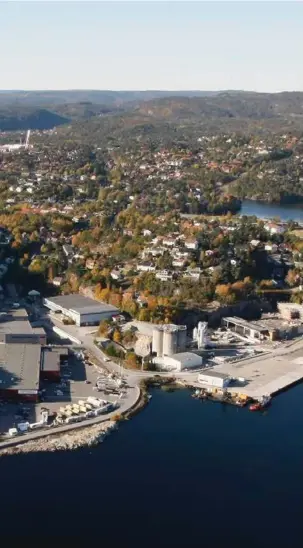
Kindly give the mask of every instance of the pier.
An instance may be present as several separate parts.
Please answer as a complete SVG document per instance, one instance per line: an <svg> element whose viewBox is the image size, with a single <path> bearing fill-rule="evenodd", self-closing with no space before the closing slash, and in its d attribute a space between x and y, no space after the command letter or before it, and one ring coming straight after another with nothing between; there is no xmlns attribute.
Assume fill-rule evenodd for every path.
<svg viewBox="0 0 303 548"><path fill-rule="evenodd" d="M231 384L228 388L228 392L239 392L253 399L257 399L266 394L274 395L290 386L303 380L303 339L288 344L272 352L253 358L244 359L237 362L221 364L213 367L211 370L226 374L238 380ZM244 379L242 382L238 379Z"/></svg>

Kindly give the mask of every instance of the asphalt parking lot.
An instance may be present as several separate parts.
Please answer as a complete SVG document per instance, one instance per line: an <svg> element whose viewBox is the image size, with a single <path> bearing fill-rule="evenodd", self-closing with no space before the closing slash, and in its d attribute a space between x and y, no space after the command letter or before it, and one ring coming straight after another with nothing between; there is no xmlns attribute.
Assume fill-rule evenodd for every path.
<svg viewBox="0 0 303 548"><path fill-rule="evenodd" d="M55 383L48 381L44 381L41 385L41 390L43 390L43 400L37 404L31 403L0 403L0 432L7 432L9 428L15 427L18 423L26 421L31 423L39 421L42 408L48 409L51 414L59 411L60 407L71 402L75 403L82 399L84 400L92 396L118 404L121 410L128 408L136 397L136 386L127 386L125 382L121 387L118 380L108 373L105 369L92 363L84 357L84 349L71 351L66 365L61 366L61 379L59 383Z"/></svg>
<svg viewBox="0 0 303 548"><path fill-rule="evenodd" d="M7 432L9 428L16 427L20 423L27 421L33 423L40 419L40 409L36 408L35 404L29 403L5 403L0 403L0 432Z"/></svg>
<svg viewBox="0 0 303 548"><path fill-rule="evenodd" d="M81 399L85 399L90 396L99 397L113 402L119 400L119 389L116 381L108 376L107 372L96 366L81 358L78 352L78 357L75 353L69 356L68 365L61 367L61 383L43 382L42 387L45 391L43 395L44 400L42 405L48 408L52 411L57 410L64 403L75 402ZM96 388L97 382L101 390ZM123 400L123 393L121 398Z"/></svg>

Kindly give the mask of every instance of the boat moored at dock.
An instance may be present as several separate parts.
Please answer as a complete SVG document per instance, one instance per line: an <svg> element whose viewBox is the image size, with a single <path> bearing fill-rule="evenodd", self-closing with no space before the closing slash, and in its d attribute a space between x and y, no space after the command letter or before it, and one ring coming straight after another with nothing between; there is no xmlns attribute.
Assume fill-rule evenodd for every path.
<svg viewBox="0 0 303 548"><path fill-rule="evenodd" d="M258 411L268 407L271 401L271 396L269 395L265 395L257 401L253 403L249 406L250 411Z"/></svg>

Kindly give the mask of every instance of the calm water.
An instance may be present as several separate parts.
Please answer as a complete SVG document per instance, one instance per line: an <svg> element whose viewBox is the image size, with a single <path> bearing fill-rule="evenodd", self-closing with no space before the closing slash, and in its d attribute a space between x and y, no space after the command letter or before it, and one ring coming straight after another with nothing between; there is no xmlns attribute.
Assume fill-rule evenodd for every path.
<svg viewBox="0 0 303 548"><path fill-rule="evenodd" d="M264 218L267 219L275 217L279 217L282 221L286 221L291 220L303 223L303 204L299 205L286 205L268 204L261 202L250 200L243 200L242 205L241 211L241 215L255 215L260 218Z"/></svg>
<svg viewBox="0 0 303 548"><path fill-rule="evenodd" d="M302 547L303 475L303 385L279 396L265 415L209 402L204 403L190 398L187 390L169 394L155 390L150 405L132 420L125 423L100 446L92 450L84 449L75 452L18 456L2 458L0 467L1 489L1 536L18 534L23 537L47 538L94 539L98 546L170 546L285 547Z"/></svg>

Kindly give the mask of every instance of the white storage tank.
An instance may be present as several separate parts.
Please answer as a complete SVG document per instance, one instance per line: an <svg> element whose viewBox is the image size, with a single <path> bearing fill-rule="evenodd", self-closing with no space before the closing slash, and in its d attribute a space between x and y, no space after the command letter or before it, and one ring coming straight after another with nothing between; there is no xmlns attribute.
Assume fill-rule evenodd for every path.
<svg viewBox="0 0 303 548"><path fill-rule="evenodd" d="M166 356L171 356L177 352L178 344L178 330L177 326L171 325L166 325L168 326L164 326L163 341L163 355Z"/></svg>
<svg viewBox="0 0 303 548"><path fill-rule="evenodd" d="M160 328L155 328L153 329L152 340L152 352L156 352L157 356L162 356L163 354L163 329L159 327Z"/></svg>
<svg viewBox="0 0 303 548"><path fill-rule="evenodd" d="M183 325L179 325L181 326L178 326L178 351L181 352L185 350L186 349L187 337L187 326Z"/></svg>

